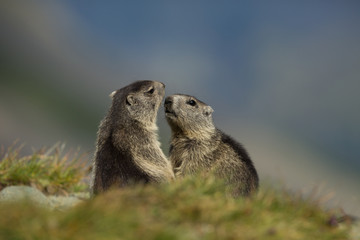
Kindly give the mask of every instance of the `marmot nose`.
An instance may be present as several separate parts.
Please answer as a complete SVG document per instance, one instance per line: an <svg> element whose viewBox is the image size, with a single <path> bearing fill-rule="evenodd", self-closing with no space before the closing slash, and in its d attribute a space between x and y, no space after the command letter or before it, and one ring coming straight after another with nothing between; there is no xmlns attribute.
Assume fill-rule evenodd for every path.
<svg viewBox="0 0 360 240"><path fill-rule="evenodd" d="M170 96L166 98L165 101L165 105L171 105L173 102L173 100L171 96Z"/></svg>

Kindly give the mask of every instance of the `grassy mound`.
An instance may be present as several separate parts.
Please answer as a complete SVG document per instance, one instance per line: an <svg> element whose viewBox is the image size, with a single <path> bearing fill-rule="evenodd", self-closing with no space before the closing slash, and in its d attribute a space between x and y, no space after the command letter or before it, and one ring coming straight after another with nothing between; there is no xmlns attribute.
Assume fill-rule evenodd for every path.
<svg viewBox="0 0 360 240"><path fill-rule="evenodd" d="M333 213L324 211L317 206L299 198L295 198L284 192L278 192L268 189L261 189L257 195L248 199L235 199L225 198L221 186L212 181L204 181L192 179L186 179L175 183L157 186L140 186L119 190L114 190L83 203L65 212L58 212L50 211L36 207L28 203L13 205L0 205L0 211L4 217L0 217L0 238L7 239L346 239L349 230L347 226L339 227L330 226L329 221L333 218Z"/></svg>
<svg viewBox="0 0 360 240"><path fill-rule="evenodd" d="M0 203L0 239L326 239L347 239L351 227L345 224L340 227L331 223L337 213L333 211L326 211L313 202L294 195L286 191L276 190L272 187L262 187L258 193L252 197L235 199L225 197L224 186L213 179L195 178L187 178L166 184L145 186L139 185L126 188L113 190L82 203L66 211L51 211L34 205L29 202L17 203ZM7 164L1 162L1 181L7 184L13 183L34 183L41 184L37 177L41 177L48 180L42 187L55 186L66 190L75 189L70 184L79 184L80 180L74 181L84 174L74 165L59 160L57 164L58 174L41 174L37 167L32 167L36 173L34 178L30 170L19 170L20 174L9 174L15 171L11 169L18 165L15 158L6 158ZM43 169L50 173L54 170L53 165L55 155L43 154L38 154L33 157L19 159L23 164L36 165L39 160ZM4 172L6 176L19 176L15 178L3 177ZM52 163L47 163L44 159L48 159ZM33 158L39 159L35 161L29 161ZM24 169L18 166L14 169ZM69 172L65 175L62 171Z"/></svg>

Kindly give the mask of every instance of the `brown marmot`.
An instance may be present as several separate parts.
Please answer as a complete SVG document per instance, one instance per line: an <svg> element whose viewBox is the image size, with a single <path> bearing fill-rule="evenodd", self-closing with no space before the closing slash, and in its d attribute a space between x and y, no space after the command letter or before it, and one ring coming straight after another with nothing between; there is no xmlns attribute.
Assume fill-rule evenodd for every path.
<svg viewBox="0 0 360 240"><path fill-rule="evenodd" d="M246 196L258 189L259 182L257 172L247 152L241 144L215 127L212 118L213 109L208 105L192 96L180 94L168 96L165 100L165 114L172 131L170 150L170 160L173 165L176 176L181 176L192 175L200 172L211 173L223 180L227 184L230 189L230 193L235 197L240 196Z"/></svg>
<svg viewBox="0 0 360 240"><path fill-rule="evenodd" d="M110 95L112 99L112 104L107 114L100 124L98 132L97 144L93 166L93 170L91 187L93 195L102 192L113 186L121 187L133 183L164 182L172 180L174 176L171 164L162 151L158 140L156 120L158 109L164 97L165 87L163 83L155 81L145 80L135 82L114 92Z"/></svg>

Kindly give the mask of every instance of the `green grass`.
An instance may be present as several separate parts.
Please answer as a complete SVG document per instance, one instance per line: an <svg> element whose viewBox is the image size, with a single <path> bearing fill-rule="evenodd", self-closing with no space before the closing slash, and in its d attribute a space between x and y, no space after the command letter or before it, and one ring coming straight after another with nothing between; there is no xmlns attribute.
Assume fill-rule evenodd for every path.
<svg viewBox="0 0 360 240"><path fill-rule="evenodd" d="M48 149L42 149L28 156L20 157L21 147L13 147L9 148L0 161L0 190L6 186L17 185L27 185L35 187L47 194L58 194L70 192L82 191L88 187L83 181L86 176L85 163L78 154L63 154L65 145L56 144L56 145ZM68 156L73 155L70 160Z"/></svg>
<svg viewBox="0 0 360 240"><path fill-rule="evenodd" d="M350 225L332 226L328 222L339 214L334 210L325 210L318 206L315 201L308 200L284 190L276 190L271 186L262 187L257 194L249 198L234 199L225 197L225 191L222 184L210 178L186 178L167 184L143 186L139 185L117 190L113 190L82 203L66 211L53 211L38 207L28 202L22 203L0 204L0 239L160 239L308 239L348 239ZM59 165L66 164L61 169L66 170L68 166L65 162L60 161ZM53 168L51 163L43 163L45 167ZM13 158L12 163L16 165L17 161ZM68 185L64 189L68 190L72 188ZM11 169L12 165L7 165L7 169ZM31 171L22 171L28 175ZM47 155L46 159L52 159Z"/></svg>

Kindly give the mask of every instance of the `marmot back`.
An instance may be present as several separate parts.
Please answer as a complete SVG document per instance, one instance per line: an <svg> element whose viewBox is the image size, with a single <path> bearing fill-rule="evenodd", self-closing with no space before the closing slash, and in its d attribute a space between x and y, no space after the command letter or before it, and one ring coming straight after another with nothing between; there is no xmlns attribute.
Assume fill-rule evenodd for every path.
<svg viewBox="0 0 360 240"><path fill-rule="evenodd" d="M176 176L181 176L192 175L201 172L215 173L214 175L224 180L231 189L232 196L246 196L258 189L258 176L255 168L247 152L242 145L229 136L225 134L214 126L212 118L213 109L203 102L191 96L187 95L178 94L167 97L165 101L165 112L166 118L172 130L172 135L170 149L170 161L172 162Z"/></svg>
<svg viewBox="0 0 360 240"><path fill-rule="evenodd" d="M155 81L138 81L114 92L110 95L112 99L112 104L107 114L100 124L98 132L97 145L93 167L92 185L91 187L94 194L104 191L113 186L121 187L133 183L164 182L169 181L175 177L170 163L166 158L161 149L157 134L156 118L158 109L164 96L165 84Z"/></svg>

